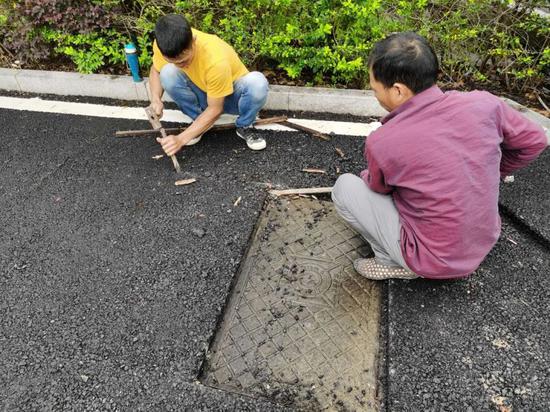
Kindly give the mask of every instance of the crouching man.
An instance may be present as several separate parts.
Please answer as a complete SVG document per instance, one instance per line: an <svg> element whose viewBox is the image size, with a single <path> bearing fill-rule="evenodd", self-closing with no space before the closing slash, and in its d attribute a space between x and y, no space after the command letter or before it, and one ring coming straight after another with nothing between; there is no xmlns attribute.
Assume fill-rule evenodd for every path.
<svg viewBox="0 0 550 412"><path fill-rule="evenodd" d="M368 168L358 176L347 174L341 176L335 184L332 197L337 212L371 244L375 258L359 259L354 263L356 271L367 278L378 280L393 278L411 279L418 277L445 279L464 277L473 273L498 240L501 224L498 210L499 180L534 160L547 147L547 139L542 128L525 118L498 98L486 92L442 92L436 85L438 62L434 51L424 38L413 32L394 34L376 44L369 59L370 84L380 104L390 112L382 121L382 126L370 135L365 146L365 156Z"/></svg>
<svg viewBox="0 0 550 412"><path fill-rule="evenodd" d="M162 116L163 106L161 99L163 91L167 92L183 113L193 119L193 123L184 131L177 136L173 135L158 139L167 155L173 155L184 146L198 143L203 135L223 113L238 115L236 122L238 136L242 138L251 150L261 150L266 147L266 143L253 126L257 114L267 101L268 83L263 73L248 71L233 48L215 35L207 34L192 28L184 17L179 15L165 15L158 20L155 27L155 41L153 45L153 63L150 72L151 106L158 116Z"/></svg>

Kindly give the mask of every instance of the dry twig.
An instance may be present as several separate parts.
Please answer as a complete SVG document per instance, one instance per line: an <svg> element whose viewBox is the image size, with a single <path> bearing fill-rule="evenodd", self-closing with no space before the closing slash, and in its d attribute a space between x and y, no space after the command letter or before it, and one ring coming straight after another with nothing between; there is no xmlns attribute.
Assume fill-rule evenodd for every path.
<svg viewBox="0 0 550 412"><path fill-rule="evenodd" d="M127 137L142 136L155 136L161 133L157 130L129 130L125 131L119 131L115 132L115 136L121 138ZM274 117L262 119L258 119L254 124L256 126L277 123L281 123L287 120L287 116L277 116L279 117ZM223 124L215 125L208 131L215 131L230 130L235 128L235 123L230 123L228 124ZM179 128L165 128L166 133L171 134L178 134L187 128L177 127Z"/></svg>
<svg viewBox="0 0 550 412"><path fill-rule="evenodd" d="M310 173L321 174L326 174L326 171L322 169L309 168L305 168L301 170L303 171L302 172Z"/></svg>
<svg viewBox="0 0 550 412"><path fill-rule="evenodd" d="M191 179L187 179L177 180L175 183L176 186L188 185L193 183L197 181L196 180L195 178L189 178Z"/></svg>
<svg viewBox="0 0 550 412"><path fill-rule="evenodd" d="M288 121L282 121L281 124L288 127L308 133L323 140L328 141L330 140L330 137L318 131L298 124Z"/></svg>
<svg viewBox="0 0 550 412"><path fill-rule="evenodd" d="M274 190L269 191L270 194L275 196L296 195L304 195L313 194L332 193L332 187L317 187L315 188L296 188L292 189Z"/></svg>

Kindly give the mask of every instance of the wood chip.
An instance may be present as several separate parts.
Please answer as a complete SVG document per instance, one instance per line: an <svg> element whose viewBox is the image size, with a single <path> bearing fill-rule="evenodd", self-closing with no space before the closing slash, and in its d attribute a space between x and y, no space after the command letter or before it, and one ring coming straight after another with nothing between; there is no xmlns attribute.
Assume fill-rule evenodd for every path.
<svg viewBox="0 0 550 412"><path fill-rule="evenodd" d="M333 187L318 187L314 188L301 188L291 189L275 190L271 190L269 193L275 196L294 195L318 194L321 193L331 193Z"/></svg>
<svg viewBox="0 0 550 412"><path fill-rule="evenodd" d="M492 345L500 349L506 349L510 347L510 344L503 339L499 338L495 338L491 343L494 344Z"/></svg>
<svg viewBox="0 0 550 412"><path fill-rule="evenodd" d="M159 155L152 156L153 161L154 160L158 160L164 157L165 156L161 154Z"/></svg>
<svg viewBox="0 0 550 412"><path fill-rule="evenodd" d="M242 199L242 198L243 197L239 196L234 203L233 207L234 205L234 207L238 206Z"/></svg>
<svg viewBox="0 0 550 412"><path fill-rule="evenodd" d="M301 172L311 173L322 174L326 174L326 171L322 169L306 168L305 168L301 170L303 171Z"/></svg>
<svg viewBox="0 0 550 412"><path fill-rule="evenodd" d="M337 166L336 167L336 174L340 174L341 172L340 168Z"/></svg>
<svg viewBox="0 0 550 412"><path fill-rule="evenodd" d="M335 150L338 155L342 158L346 156L345 155L341 148L336 147Z"/></svg>
<svg viewBox="0 0 550 412"><path fill-rule="evenodd" d="M177 186L188 185L193 183L197 181L196 180L195 178L192 178L188 179L184 179L176 181L175 184Z"/></svg>

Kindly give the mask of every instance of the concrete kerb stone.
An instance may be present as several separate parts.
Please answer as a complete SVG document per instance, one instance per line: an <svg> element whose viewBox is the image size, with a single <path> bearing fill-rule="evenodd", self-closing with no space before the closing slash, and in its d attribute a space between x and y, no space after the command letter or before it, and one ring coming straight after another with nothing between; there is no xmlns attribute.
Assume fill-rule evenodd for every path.
<svg viewBox="0 0 550 412"><path fill-rule="evenodd" d="M287 89L289 97L289 111L310 111L314 112L325 111L329 113L342 113L354 115L363 116L367 113L371 116L385 116L387 113L379 104L372 91L360 90L344 90L324 88L302 88L283 86L278 86L277 89Z"/></svg>
<svg viewBox="0 0 550 412"><path fill-rule="evenodd" d="M268 99L265 106L271 110L280 110L289 111L289 87L282 86L270 85L269 87L270 91L268 95Z"/></svg>
<svg viewBox="0 0 550 412"><path fill-rule="evenodd" d="M144 101L149 100L150 91L147 77L143 82L135 83L130 76L120 76L96 74L84 74L65 72L7 69L0 69L0 90L45 94L51 94L71 96L83 96L115 99ZM267 110L307 111L357 115L362 116L380 116L386 113L378 104L372 92L357 90L341 90L325 88L312 88L271 85L266 108ZM169 96L165 95L164 101L172 101Z"/></svg>
<svg viewBox="0 0 550 412"><path fill-rule="evenodd" d="M21 71L19 70L3 68L0 68L0 89L12 91L21 91L20 87L17 81L17 74Z"/></svg>
<svg viewBox="0 0 550 412"><path fill-rule="evenodd" d="M20 70L16 75L16 80L20 87L19 91L23 92L45 94L53 94L71 96L82 96L101 97L125 100L137 100L138 97L135 84L129 80L127 76L119 76L95 74L82 74L69 72ZM3 84L1 88L5 88Z"/></svg>
<svg viewBox="0 0 550 412"><path fill-rule="evenodd" d="M107 98L113 99L145 101L149 100L150 91L147 77L140 83L135 83L130 76L122 76L95 74L83 74L68 72L44 71L0 68L0 90L45 94L52 94L72 96L83 96ZM266 108L270 110L305 111L364 116L383 116L388 113L378 103L372 91L360 90L347 90L324 88L315 88L271 85ZM531 110L510 99L504 98L507 103L544 128L550 145L550 119ZM169 96L165 95L164 101L172 101Z"/></svg>

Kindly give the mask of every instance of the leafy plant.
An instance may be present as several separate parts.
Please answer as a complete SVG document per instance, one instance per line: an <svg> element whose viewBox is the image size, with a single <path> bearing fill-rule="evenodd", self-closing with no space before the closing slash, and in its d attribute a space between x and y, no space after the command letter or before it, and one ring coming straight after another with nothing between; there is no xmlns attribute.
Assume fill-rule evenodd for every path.
<svg viewBox="0 0 550 412"><path fill-rule="evenodd" d="M101 1L89 2L84 2L76 0L24 0L17 2L13 2L11 8L6 7L6 23L0 30L0 38L6 48L10 50L17 59L24 63L41 61L51 58L53 52L59 52L61 45L53 42L53 49L51 44L52 40L56 40L51 36L53 29L62 35L56 39L65 42L65 54L70 55L79 62L77 66L82 68L95 70L98 66L92 62L102 59L97 56L83 56L84 52L93 38L98 42L100 37L105 37L104 42L108 41L109 37L113 32L109 30L113 20L114 7L118 3L113 1L105 2ZM84 60L88 60L88 64L84 64ZM74 42L71 49L70 41Z"/></svg>
<svg viewBox="0 0 550 412"><path fill-rule="evenodd" d="M412 30L424 35L433 45L441 61L442 81L455 86L496 84L514 92L544 91L548 84L550 65L550 26L547 18L536 13L536 7L544 5L544 0L408 0L115 0L95 0L88 2L73 0L23 0L16 2L0 0L0 50L24 62L48 61L59 55L70 58L78 70L86 73L101 71L126 72L122 45L132 39L140 51L140 63L145 70L151 63L151 45L156 19L167 13L185 14L195 28L218 35L232 45L250 68L275 71L301 83L361 87L368 86L368 69L366 61L374 43L392 32Z"/></svg>
<svg viewBox="0 0 550 412"><path fill-rule="evenodd" d="M79 72L84 73L94 73L105 64L120 65L124 63L125 59L123 48L124 48L124 38L119 33L112 29L104 31L100 34L96 33L76 34L66 34L59 31L48 29L44 29L41 34L43 38L56 44L54 50L58 53L68 56L75 64Z"/></svg>

